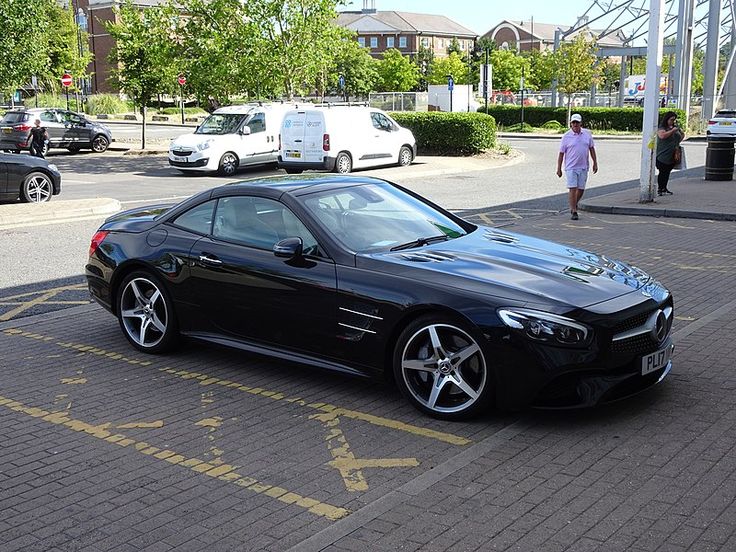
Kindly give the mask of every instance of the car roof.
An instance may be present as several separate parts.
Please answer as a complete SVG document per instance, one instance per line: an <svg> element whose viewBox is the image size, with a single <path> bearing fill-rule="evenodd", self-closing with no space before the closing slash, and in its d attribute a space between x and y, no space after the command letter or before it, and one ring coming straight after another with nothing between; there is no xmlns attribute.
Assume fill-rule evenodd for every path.
<svg viewBox="0 0 736 552"><path fill-rule="evenodd" d="M264 177L229 183L215 188L212 192L212 197L220 197L225 195L246 194L255 192L266 196L279 197L285 193L296 196L320 190L340 188L358 185L373 184L386 185L387 181L377 178L364 176L344 175L319 174Z"/></svg>

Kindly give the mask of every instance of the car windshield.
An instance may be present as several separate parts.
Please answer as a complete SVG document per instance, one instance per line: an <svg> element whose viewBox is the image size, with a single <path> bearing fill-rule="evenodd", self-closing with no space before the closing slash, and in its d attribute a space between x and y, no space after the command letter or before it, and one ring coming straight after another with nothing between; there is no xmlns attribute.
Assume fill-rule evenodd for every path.
<svg viewBox="0 0 736 552"><path fill-rule="evenodd" d="M736 117L736 111L730 110L719 110L721 111L717 111L716 116L717 117L729 118L733 118Z"/></svg>
<svg viewBox="0 0 736 552"><path fill-rule="evenodd" d="M235 133L246 115L240 114L212 114L205 119L195 132L195 134L216 135L222 135Z"/></svg>
<svg viewBox="0 0 736 552"><path fill-rule="evenodd" d="M349 187L312 193L304 197L304 206L350 251L365 252L407 249L466 235L466 230L451 218L441 212L406 193L387 184L362 184Z"/></svg>
<svg viewBox="0 0 736 552"><path fill-rule="evenodd" d="M28 113L22 112L7 112L3 117L0 123L13 124L22 122L27 121L30 117Z"/></svg>

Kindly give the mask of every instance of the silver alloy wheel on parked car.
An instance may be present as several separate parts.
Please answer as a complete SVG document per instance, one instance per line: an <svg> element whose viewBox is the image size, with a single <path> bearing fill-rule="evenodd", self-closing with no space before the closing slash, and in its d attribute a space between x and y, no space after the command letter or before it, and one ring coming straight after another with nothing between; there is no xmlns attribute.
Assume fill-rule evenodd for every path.
<svg viewBox="0 0 736 552"><path fill-rule="evenodd" d="M101 153L107 150L109 145L109 141L107 137L103 135L98 135L93 138L92 144L92 150L97 153Z"/></svg>
<svg viewBox="0 0 736 552"><path fill-rule="evenodd" d="M162 292L152 280L142 276L138 276L128 281L123 290L120 297L119 310L121 322L128 337L142 349L151 349L159 345L166 336L170 320L169 311L166 300Z"/></svg>
<svg viewBox="0 0 736 552"><path fill-rule="evenodd" d="M407 340L400 357L400 383L411 400L423 410L435 416L449 418L462 416L472 411L486 401L490 391L489 377L484 355L475 339L462 329L454 325L446 323L428 323L424 322Z"/></svg>
<svg viewBox="0 0 736 552"><path fill-rule="evenodd" d="M408 166L412 163L413 159L413 155L411 149L403 145L399 153L398 166Z"/></svg>
<svg viewBox="0 0 736 552"><path fill-rule="evenodd" d="M48 176L40 172L32 172L24 179L21 191L21 200L28 203L39 202L48 202L53 194L53 184Z"/></svg>
<svg viewBox="0 0 736 552"><path fill-rule="evenodd" d="M335 172L342 174L349 174L352 170L352 161L350 155L344 152L338 153L335 163Z"/></svg>
<svg viewBox="0 0 736 552"><path fill-rule="evenodd" d="M221 174L226 176L230 176L234 175L238 167L239 162L237 157L234 153L228 152L221 157L219 169Z"/></svg>

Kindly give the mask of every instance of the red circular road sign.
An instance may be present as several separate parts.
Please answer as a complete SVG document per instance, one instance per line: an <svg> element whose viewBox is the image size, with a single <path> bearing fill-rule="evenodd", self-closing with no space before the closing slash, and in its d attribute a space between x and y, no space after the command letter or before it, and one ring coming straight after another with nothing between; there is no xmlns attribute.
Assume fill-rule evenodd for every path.
<svg viewBox="0 0 736 552"><path fill-rule="evenodd" d="M61 84L66 87L70 86L73 82L72 75L68 73L64 73L61 78Z"/></svg>
<svg viewBox="0 0 736 552"><path fill-rule="evenodd" d="M182 86L186 84L186 78L184 74L179 74L177 80L179 85L183 85Z"/></svg>

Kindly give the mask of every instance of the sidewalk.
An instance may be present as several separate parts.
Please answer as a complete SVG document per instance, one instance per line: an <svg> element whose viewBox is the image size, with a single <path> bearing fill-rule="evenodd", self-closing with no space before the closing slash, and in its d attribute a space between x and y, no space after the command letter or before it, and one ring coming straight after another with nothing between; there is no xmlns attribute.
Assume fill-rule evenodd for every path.
<svg viewBox="0 0 736 552"><path fill-rule="evenodd" d="M704 168L703 166L673 174L668 185L673 195L654 197L654 201L647 203L639 203L639 188L622 191L590 198L583 198L579 205L581 211L595 212L612 214L667 217L736 221L736 180L724 181L704 180Z"/></svg>

